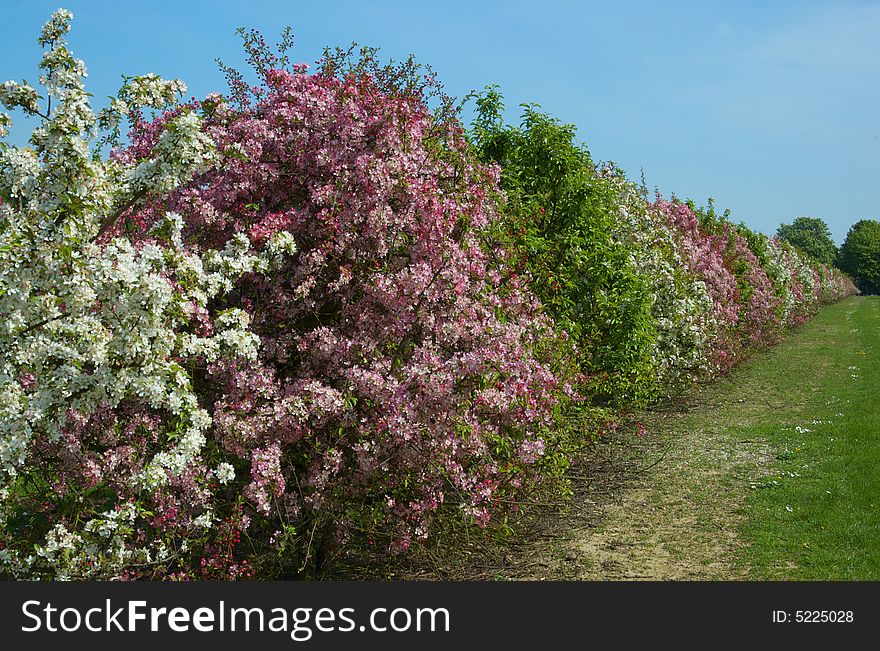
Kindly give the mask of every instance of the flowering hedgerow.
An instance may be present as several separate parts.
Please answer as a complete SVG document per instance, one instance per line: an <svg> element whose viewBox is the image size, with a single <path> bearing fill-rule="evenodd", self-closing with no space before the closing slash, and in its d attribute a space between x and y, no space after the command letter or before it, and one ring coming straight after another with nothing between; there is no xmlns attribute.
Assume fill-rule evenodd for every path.
<svg viewBox="0 0 880 651"><path fill-rule="evenodd" d="M688 382L701 378L711 371L709 355L709 337L718 329L712 301L704 283L688 271L684 250L674 228L659 211L653 210L645 200L643 191L623 176L613 165L606 165L600 171L604 180L617 188L618 196L614 233L616 239L628 248L633 265L651 297L651 321L655 326L649 375L639 379L642 384L654 383L654 396L679 389Z"/></svg>
<svg viewBox="0 0 880 651"><path fill-rule="evenodd" d="M855 289L844 275L807 259L791 247L674 200L651 202L612 165L596 165L573 140L573 131L532 110L521 133L485 121L482 134L466 134L435 78L411 63L381 67L368 50L358 59L329 55L315 73L270 53L256 33L244 36L259 86L228 69L231 93L179 103L186 86L151 75L129 78L106 109L95 115L84 87L85 67L66 47L71 14L60 9L44 28L41 84L53 108L28 84L0 85L0 104L42 119L25 148L0 142L0 574L27 578L232 578L299 574L350 543L399 552L428 537L442 518L463 517L479 525L566 469L570 431L560 425L580 410L580 440L597 434L612 405L627 409L720 369ZM0 138L11 120L0 112Z"/></svg>
<svg viewBox="0 0 880 651"><path fill-rule="evenodd" d="M586 379L585 388L593 403L629 408L675 390L687 381L728 369L746 352L773 342L785 326L800 322L780 313L786 300L792 308L809 314L816 297L787 297L785 287L802 288L810 279L797 269L804 266L813 278L813 264L788 246L783 264L787 285L780 285L765 267L764 238L713 213L676 200L648 202L645 190L628 181L613 164L594 164L587 149L576 142L574 126L563 124L527 105L520 126L506 126L502 120L502 96L494 86L477 96L477 112L470 135L481 158L502 167L501 186L504 192L500 235L513 251L513 260L555 321L570 334L577 347L579 363ZM846 293L852 287L816 267L828 277L829 297Z"/></svg>
<svg viewBox="0 0 880 651"><path fill-rule="evenodd" d="M705 286L711 299L712 315L717 327L705 341L713 372L728 369L742 353L774 342L784 328L801 324L816 312L821 304L838 300L857 291L851 280L839 271L809 258L787 243L748 231L743 225L736 226L715 214L710 205L709 211L696 211L692 204L658 198L651 207L676 229L678 244L690 274Z"/></svg>
<svg viewBox="0 0 880 651"><path fill-rule="evenodd" d="M367 530L396 550L427 536L433 514L445 506L484 524L499 499L525 489L541 467L559 465L548 438L559 403L572 393L554 358L557 336L531 296L505 271L503 251L484 250L477 234L493 219L494 171L472 162L460 126L433 118L419 88L390 92L371 73L264 69L263 88L233 108L220 96L180 105L171 102L183 85L149 76L130 79L109 110L95 119L82 85L85 69L63 42L70 15L59 11L46 29L45 90L59 101L26 148L7 147L0 158L2 209L0 301L2 493L2 564L16 576L240 576L249 552L229 549L243 532L255 558L286 556L283 567L303 567L310 553ZM132 122L131 143L102 160L89 144L114 143L123 116ZM6 85L5 104L39 114L30 87ZM161 111L153 121L142 115L149 108ZM98 120L108 136L96 140Z"/></svg>

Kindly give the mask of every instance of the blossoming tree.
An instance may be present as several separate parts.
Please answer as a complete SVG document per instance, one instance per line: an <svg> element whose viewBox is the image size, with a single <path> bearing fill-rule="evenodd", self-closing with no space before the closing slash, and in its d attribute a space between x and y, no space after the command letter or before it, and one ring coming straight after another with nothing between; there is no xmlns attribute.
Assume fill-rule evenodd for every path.
<svg viewBox="0 0 880 651"><path fill-rule="evenodd" d="M487 251L478 234L492 218L493 171L471 162L460 128L431 115L421 89L394 88L392 75L364 69L308 75L302 66L287 71L251 52L264 86L233 109L220 95L179 105L183 84L149 75L129 79L109 108L94 116L83 83L86 67L70 53L65 41L71 15L59 10L42 31L44 104L31 86L7 82L0 97L6 107L42 118L27 147L4 146L0 159L0 316L0 456L3 478L0 563L17 576L240 576L252 560L279 557L282 568L302 568L315 549L369 527L383 544L400 550L428 534L432 515L445 505L485 524L498 496L523 486L543 458L555 462L542 437L567 386L554 374L552 356L533 352L552 330L535 303L515 282L501 281L503 252ZM119 146L122 121L131 123L130 141ZM251 553L233 549L243 534L250 537Z"/></svg>

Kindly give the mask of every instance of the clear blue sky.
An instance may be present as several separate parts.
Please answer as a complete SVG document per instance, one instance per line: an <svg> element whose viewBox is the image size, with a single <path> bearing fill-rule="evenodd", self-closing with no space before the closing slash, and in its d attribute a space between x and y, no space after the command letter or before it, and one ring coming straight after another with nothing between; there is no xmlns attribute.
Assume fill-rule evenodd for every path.
<svg viewBox="0 0 880 651"><path fill-rule="evenodd" d="M410 53L434 67L450 92L459 96L494 82L502 85L510 120L518 120L518 103L535 102L564 121L573 123L596 159L617 161L635 180L644 167L649 186L702 202L709 195L752 227L772 234L779 223L803 215L824 217L839 242L856 219L880 217L880 2L787 0L722 2L646 1L583 2L544 0L398 2L394 1L204 1L4 0L0 21L0 80L24 78L36 82L38 28L58 5L71 9L75 17L71 45L90 70L89 87L98 99L115 92L122 74L154 73L183 79L196 97L225 87L214 58L239 66L242 58L235 27L257 27L274 41L283 25L291 25L296 35L295 60L312 63L326 46L347 45L352 41L381 47L386 56L398 59ZM27 137L22 128L13 131L12 140L21 143Z"/></svg>

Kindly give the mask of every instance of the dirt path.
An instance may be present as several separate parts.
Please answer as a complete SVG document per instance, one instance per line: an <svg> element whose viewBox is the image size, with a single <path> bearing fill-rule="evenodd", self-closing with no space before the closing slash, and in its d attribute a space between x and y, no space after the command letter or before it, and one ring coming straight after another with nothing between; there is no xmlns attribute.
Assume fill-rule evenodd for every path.
<svg viewBox="0 0 880 651"><path fill-rule="evenodd" d="M724 427L731 421L761 419L761 408L748 408L740 393L749 389L746 377L726 383L722 390L712 390L691 397L691 408L681 413L650 412L645 420L649 434L646 439L622 450L618 441L602 446L607 454L614 445L619 458L608 462L626 471L625 478L605 495L594 496L582 495L571 503L568 522L575 526L555 530L558 536L537 552L530 570L520 576L527 579L668 580L746 578L736 556L739 548L738 527L744 515L744 501L752 486L766 475L771 455L765 442L731 439Z"/></svg>

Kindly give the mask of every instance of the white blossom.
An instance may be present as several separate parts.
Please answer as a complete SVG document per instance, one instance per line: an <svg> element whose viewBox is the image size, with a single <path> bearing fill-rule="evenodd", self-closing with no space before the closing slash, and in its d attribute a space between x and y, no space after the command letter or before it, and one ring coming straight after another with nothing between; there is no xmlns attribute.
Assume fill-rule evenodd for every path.
<svg viewBox="0 0 880 651"><path fill-rule="evenodd" d="M221 484L227 484L235 478L235 471L232 465L226 462L222 462L214 471L214 474L217 480Z"/></svg>
<svg viewBox="0 0 880 651"><path fill-rule="evenodd" d="M41 43L50 47L40 65L47 96L56 98L51 115L33 132L30 147L0 146L0 311L0 523L7 517L8 489L22 471L27 452L36 440L59 440L72 413L91 414L102 404L114 408L129 399L169 415L165 442L150 451L132 489L149 492L181 474L202 456L211 418L198 402L187 367L192 361L257 356L259 339L250 329L250 317L243 310L229 309L217 314L212 335L192 335L194 314L208 311L209 301L232 289L242 273L267 271L297 249L290 236L275 236L265 251L256 252L244 234L232 239L223 251L194 251L185 246L181 215L167 213L152 230L153 241L136 245L124 237L103 238L119 209L136 207L142 196L164 194L209 169L219 157L196 112L185 110L167 124L149 158L129 163L101 157L97 129L118 124L112 119L96 120L83 84L85 65L71 55L64 42L72 14L60 9L44 27ZM143 549L129 543L137 508L129 503L75 525L55 525L31 555L0 550L0 567L17 576L50 575L60 579L109 576L132 562L156 561L174 552L168 547ZM166 108L186 89L182 83L147 75L128 80L109 110L118 115L140 107ZM37 90L14 81L0 85L0 104L33 113L39 111ZM220 483L234 479L234 468L222 462L214 472ZM205 512L195 526L212 527L213 515ZM0 113L0 138L10 118Z"/></svg>

